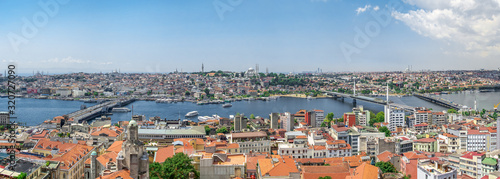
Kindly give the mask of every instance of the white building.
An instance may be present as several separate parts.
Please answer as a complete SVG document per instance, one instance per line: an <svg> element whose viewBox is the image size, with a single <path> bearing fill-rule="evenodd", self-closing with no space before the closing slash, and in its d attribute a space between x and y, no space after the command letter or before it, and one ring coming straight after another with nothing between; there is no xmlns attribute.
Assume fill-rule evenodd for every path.
<svg viewBox="0 0 500 179"><path fill-rule="evenodd" d="M72 97L81 97L85 95L85 91L81 90L75 90L75 88L72 92Z"/></svg>
<svg viewBox="0 0 500 179"><path fill-rule="evenodd" d="M358 121L359 125L366 126L367 126L369 121L370 121L370 111L368 110L364 110L363 106L359 106L359 107L353 109L353 113L354 113L356 117L356 121Z"/></svg>
<svg viewBox="0 0 500 179"><path fill-rule="evenodd" d="M476 151L483 150L485 151L490 148L489 147L490 144L486 141L490 141L490 133L477 130L468 130L467 133L467 151Z"/></svg>
<svg viewBox="0 0 500 179"><path fill-rule="evenodd" d="M423 164L419 162L418 166L417 167L417 179L456 179L457 177L457 170L456 170L452 168L447 165L439 164L437 162L433 163L429 163Z"/></svg>
<svg viewBox="0 0 500 179"><path fill-rule="evenodd" d="M253 76L257 77L259 76L258 71L252 68L249 68L245 73L245 77L248 78L253 77Z"/></svg>
<svg viewBox="0 0 500 179"><path fill-rule="evenodd" d="M416 110L418 111L414 113L415 120L415 124L414 125L420 124L423 123L428 123L429 117L430 115L431 117L432 112L429 110Z"/></svg>
<svg viewBox="0 0 500 179"><path fill-rule="evenodd" d="M340 157L351 156L352 151L351 146L342 140L337 140L331 141L321 140L318 134L312 133L307 137L302 135L295 137L293 143L279 144L278 147L278 155L287 155L293 158L323 158ZM309 141L313 141L313 144L307 142Z"/></svg>
<svg viewBox="0 0 500 179"><path fill-rule="evenodd" d="M396 131L396 127L403 127L405 124L405 111L402 109L395 108L391 108L391 107L386 105L385 108L385 122L389 123L389 130L392 131Z"/></svg>
<svg viewBox="0 0 500 179"><path fill-rule="evenodd" d="M72 90L65 88L60 88L56 90L56 94L58 94L63 97L66 97L71 95L72 91Z"/></svg>

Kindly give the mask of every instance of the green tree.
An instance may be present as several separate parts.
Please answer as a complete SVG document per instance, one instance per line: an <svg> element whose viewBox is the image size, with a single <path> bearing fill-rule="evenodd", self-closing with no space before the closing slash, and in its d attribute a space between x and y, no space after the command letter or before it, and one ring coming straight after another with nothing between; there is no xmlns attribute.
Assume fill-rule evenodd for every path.
<svg viewBox="0 0 500 179"><path fill-rule="evenodd" d="M374 112L370 111L369 110L370 114L370 119L376 119L376 114Z"/></svg>
<svg viewBox="0 0 500 179"><path fill-rule="evenodd" d="M207 97L209 97L210 91L208 88L205 88L204 91L205 92Z"/></svg>
<svg viewBox="0 0 500 179"><path fill-rule="evenodd" d="M166 179L168 178L183 179L188 179L191 172L192 174L193 172L194 178L199 178L200 174L194 167L191 163L193 161L187 155L181 152L182 153L177 153L172 157L166 159L164 163L160 164L156 162L152 163L149 167L150 171L150 179L157 179L162 178Z"/></svg>
<svg viewBox="0 0 500 179"><path fill-rule="evenodd" d="M21 172L17 177L17 179L25 179L27 176L27 174L23 172Z"/></svg>
<svg viewBox="0 0 500 179"><path fill-rule="evenodd" d="M447 112L450 113L456 113L458 112L454 109L448 109Z"/></svg>
<svg viewBox="0 0 500 179"><path fill-rule="evenodd" d="M383 174L384 173L397 173L397 171L395 167L389 162L378 162L374 165L377 167L379 167Z"/></svg>
<svg viewBox="0 0 500 179"><path fill-rule="evenodd" d="M223 128L220 128L215 132L220 133L228 133L229 132L226 127L221 127Z"/></svg>
<svg viewBox="0 0 500 179"><path fill-rule="evenodd" d="M381 122L385 121L385 116L384 112L380 111L382 112L377 113L376 118L377 118L377 122Z"/></svg>
<svg viewBox="0 0 500 179"><path fill-rule="evenodd" d="M378 129L379 131L380 132L384 132L386 137L390 137L390 133L391 133L389 129L385 126L383 126Z"/></svg>
<svg viewBox="0 0 500 179"><path fill-rule="evenodd" d="M317 179L333 179L329 176L324 176L326 177L320 177Z"/></svg>
<svg viewBox="0 0 500 179"><path fill-rule="evenodd" d="M205 128L206 135L209 135L210 134L210 130L211 130L209 126L207 125L206 124L204 128Z"/></svg>
<svg viewBox="0 0 500 179"><path fill-rule="evenodd" d="M332 121L334 116L334 114L335 113L331 112L327 114L327 119L330 121Z"/></svg>
<svg viewBox="0 0 500 179"><path fill-rule="evenodd" d="M374 123L376 123L378 120L375 118L371 118L369 122L369 125L373 127Z"/></svg>
<svg viewBox="0 0 500 179"><path fill-rule="evenodd" d="M253 114L251 114L250 117L250 119L255 119L255 115Z"/></svg>

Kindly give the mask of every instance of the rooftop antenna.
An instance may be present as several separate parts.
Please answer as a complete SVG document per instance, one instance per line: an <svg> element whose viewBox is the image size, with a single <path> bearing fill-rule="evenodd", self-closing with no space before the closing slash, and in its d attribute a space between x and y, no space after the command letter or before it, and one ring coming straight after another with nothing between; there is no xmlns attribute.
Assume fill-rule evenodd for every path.
<svg viewBox="0 0 500 179"><path fill-rule="evenodd" d="M475 95L474 106L474 110L477 111L477 95Z"/></svg>
<svg viewBox="0 0 500 179"><path fill-rule="evenodd" d="M356 80L354 78L354 96L356 96Z"/></svg>

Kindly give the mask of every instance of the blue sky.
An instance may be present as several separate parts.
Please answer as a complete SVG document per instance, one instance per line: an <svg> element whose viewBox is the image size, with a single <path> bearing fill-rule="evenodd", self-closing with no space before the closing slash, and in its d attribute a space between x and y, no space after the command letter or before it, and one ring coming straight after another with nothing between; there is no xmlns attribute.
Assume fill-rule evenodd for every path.
<svg viewBox="0 0 500 179"><path fill-rule="evenodd" d="M176 69L190 72L201 70L201 63L205 63L205 70L220 70L242 71L259 63L261 71L288 72L312 71L322 67L324 72L355 71L388 71L403 70L410 64L416 70L426 69L437 70L462 69L495 69L499 67L498 29L497 2L491 0L494 8L487 10L473 2L459 7L454 4L424 0L386 1L330 0L183 0L159 1L103 1L91 0L87 1L65 0L61 2L53 0L27 1L14 1L0 0L0 65L5 66L11 61L17 62L19 72L46 71L50 73L85 72L107 72L118 68L123 72L170 72ZM383 27L372 13L389 13L390 23ZM356 28L364 32L370 43L356 44L355 40L358 35ZM55 6L49 6L49 11L44 10L43 2L49 4L57 2L58 10L53 12ZM387 5L389 1L400 4L398 10ZM374 33L369 36L365 33L368 25ZM485 17L483 23L473 21L478 17ZM31 23L36 32L26 30ZM346 59L346 49L352 52ZM480 14L476 11L494 14Z"/></svg>

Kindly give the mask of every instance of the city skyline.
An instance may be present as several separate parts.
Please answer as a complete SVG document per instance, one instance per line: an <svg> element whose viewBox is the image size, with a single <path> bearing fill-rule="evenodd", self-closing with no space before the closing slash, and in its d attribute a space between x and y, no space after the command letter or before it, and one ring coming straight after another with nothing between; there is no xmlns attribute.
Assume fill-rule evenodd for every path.
<svg viewBox="0 0 500 179"><path fill-rule="evenodd" d="M402 71L410 65L416 70L496 70L499 66L495 62L499 56L498 39L499 24L497 15L499 5L497 1L439 2L423 0L388 1L358 1L354 2L329 0L265 1L178 1L141 3L132 1L84 1L40 1L35 3L27 1L0 1L2 15L0 33L4 39L0 45L0 64L6 66L11 61L15 62L20 73L30 74L34 71L48 71L53 74L76 72L109 72L116 69L126 72L166 73L174 71L199 72L203 63L206 71L219 70L242 71L259 64L263 73L267 67L270 72L291 72L314 71L320 67L324 72L367 71Z"/></svg>

